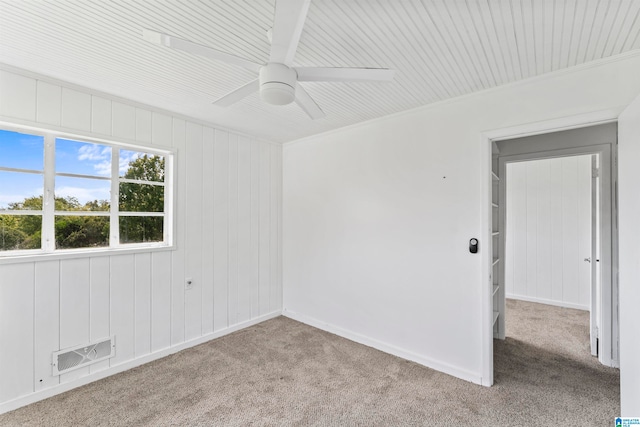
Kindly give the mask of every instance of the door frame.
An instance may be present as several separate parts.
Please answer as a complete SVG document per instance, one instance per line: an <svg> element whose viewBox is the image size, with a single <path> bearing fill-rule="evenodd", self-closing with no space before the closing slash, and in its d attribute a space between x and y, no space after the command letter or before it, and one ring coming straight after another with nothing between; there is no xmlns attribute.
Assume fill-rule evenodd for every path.
<svg viewBox="0 0 640 427"><path fill-rule="evenodd" d="M495 141L524 137L617 122L621 109L616 108L560 118L485 131L480 134L480 175L482 204L481 213L481 241L487 242L485 246L487 250L481 251L482 275L480 295L482 319L481 326L482 348L482 376L481 383L486 386L492 386L494 381L493 354L493 334L492 285L491 281L493 257L492 238L492 163L492 146ZM617 277L617 231L612 235L616 240L614 247L615 257L612 270L612 277ZM612 366L618 366L619 362L617 339L619 334L617 327L614 335L616 339L615 352L612 356ZM612 184L617 190L617 161L613 152ZM612 284L615 291L614 297L617 302L618 283L616 279ZM617 218L613 217L614 221L617 229ZM615 190L612 196L617 199Z"/></svg>

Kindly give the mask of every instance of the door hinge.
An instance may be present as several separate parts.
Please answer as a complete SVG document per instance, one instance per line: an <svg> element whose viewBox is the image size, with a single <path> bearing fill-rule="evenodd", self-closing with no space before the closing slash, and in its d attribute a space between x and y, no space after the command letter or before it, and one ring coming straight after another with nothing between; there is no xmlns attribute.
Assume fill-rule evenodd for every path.
<svg viewBox="0 0 640 427"><path fill-rule="evenodd" d="M592 178L598 178L600 175L600 169L598 168L592 168Z"/></svg>
<svg viewBox="0 0 640 427"><path fill-rule="evenodd" d="M596 339L600 338L599 337L599 329L598 327L594 327L593 332L594 334Z"/></svg>

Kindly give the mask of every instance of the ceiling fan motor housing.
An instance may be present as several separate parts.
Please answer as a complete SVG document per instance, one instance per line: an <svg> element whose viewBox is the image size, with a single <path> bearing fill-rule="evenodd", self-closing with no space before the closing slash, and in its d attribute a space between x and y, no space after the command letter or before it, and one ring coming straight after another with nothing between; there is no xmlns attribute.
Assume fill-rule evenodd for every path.
<svg viewBox="0 0 640 427"><path fill-rule="evenodd" d="M294 70L283 64L277 63L268 63L261 68L259 73L260 93L261 98L266 102L273 105L285 105L291 103L295 98L295 89L297 81L297 74Z"/></svg>

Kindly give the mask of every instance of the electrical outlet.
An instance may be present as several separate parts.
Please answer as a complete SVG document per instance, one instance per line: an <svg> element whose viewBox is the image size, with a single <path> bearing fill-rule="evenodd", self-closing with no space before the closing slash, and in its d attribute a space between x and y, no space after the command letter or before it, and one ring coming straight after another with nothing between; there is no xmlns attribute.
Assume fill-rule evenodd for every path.
<svg viewBox="0 0 640 427"><path fill-rule="evenodd" d="M192 289L193 287L193 279L191 278L186 278L185 281L185 289L188 290Z"/></svg>

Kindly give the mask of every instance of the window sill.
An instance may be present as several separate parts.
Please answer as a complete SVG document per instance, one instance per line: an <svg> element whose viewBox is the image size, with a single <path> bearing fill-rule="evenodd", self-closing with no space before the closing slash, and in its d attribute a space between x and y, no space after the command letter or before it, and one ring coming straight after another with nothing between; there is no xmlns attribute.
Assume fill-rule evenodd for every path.
<svg viewBox="0 0 640 427"><path fill-rule="evenodd" d="M141 246L113 248L79 249L65 250L61 250L51 253L38 253L28 254L24 253L19 255L0 255L0 265L58 260L98 257L113 256L156 252L173 251L178 248L174 245L168 245L164 246Z"/></svg>

